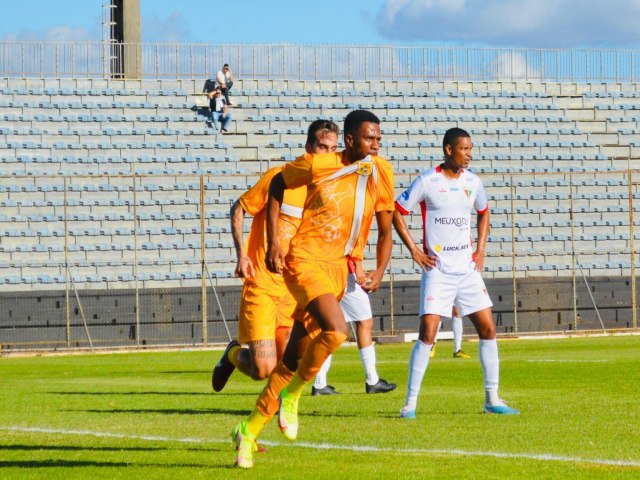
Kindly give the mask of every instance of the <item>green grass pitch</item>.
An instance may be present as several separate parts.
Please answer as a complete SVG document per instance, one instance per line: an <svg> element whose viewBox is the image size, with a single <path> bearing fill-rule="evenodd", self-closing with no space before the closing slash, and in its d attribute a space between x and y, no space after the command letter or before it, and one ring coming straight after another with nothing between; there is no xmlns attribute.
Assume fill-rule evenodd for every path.
<svg viewBox="0 0 640 480"><path fill-rule="evenodd" d="M357 347L347 345L336 352L328 379L343 394L329 397L310 397L310 386L300 402L300 431L298 441L290 444L279 432L275 420L266 426L261 439L269 452L256 454L254 470L241 471L233 466L235 455L228 435L233 425L250 412L264 382L254 382L236 372L223 392L215 395L210 388L210 371L222 351L185 351L0 358L0 479L134 479L233 479L237 478L398 479L433 478L443 479L640 478L640 335L578 338L500 341L502 397L523 413L518 416L482 415L483 391L476 341L463 344L473 360L452 359L452 342L441 342L425 376L415 421L397 418L404 399L411 344L377 346L379 375L400 385L396 391L383 395L366 395Z"/></svg>

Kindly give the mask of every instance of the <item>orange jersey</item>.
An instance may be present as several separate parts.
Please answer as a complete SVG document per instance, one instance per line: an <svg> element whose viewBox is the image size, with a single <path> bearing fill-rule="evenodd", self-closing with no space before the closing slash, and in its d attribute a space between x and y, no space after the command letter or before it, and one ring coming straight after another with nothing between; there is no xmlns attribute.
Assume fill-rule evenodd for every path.
<svg viewBox="0 0 640 480"><path fill-rule="evenodd" d="M247 254L253 263L256 271L254 278L250 281L266 286L264 282L271 282L284 288L284 284L281 276L273 273L268 270L265 263L266 249L266 210L269 188L272 178L281 171L283 167L275 167L268 170L255 185L240 197L239 202L245 212L254 217L246 247ZM306 196L306 187L285 190L279 218L278 231L279 241L283 251L288 252L290 241L300 225L302 212Z"/></svg>
<svg viewBox="0 0 640 480"><path fill-rule="evenodd" d="M302 259L335 263L343 261L348 254L360 259L367 241L372 219L376 211L394 211L394 179L392 167L385 159L375 156L371 157L371 162L360 161L353 164L353 171L346 173L342 169L347 166L342 161L342 152L323 154L306 154L282 167L282 173L286 186L291 190L307 185L307 195L302 220L297 232L291 241L287 261L294 261ZM358 177L364 178L363 196L357 201L359 186L363 181Z"/></svg>

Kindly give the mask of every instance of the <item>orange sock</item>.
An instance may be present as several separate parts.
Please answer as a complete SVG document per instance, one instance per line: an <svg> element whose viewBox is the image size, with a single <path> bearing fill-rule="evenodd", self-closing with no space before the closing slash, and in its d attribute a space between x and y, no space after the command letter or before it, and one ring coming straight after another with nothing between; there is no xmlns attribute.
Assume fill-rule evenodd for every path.
<svg viewBox="0 0 640 480"><path fill-rule="evenodd" d="M314 378L328 357L347 339L347 335L341 332L331 331L326 332L322 331L310 343L304 355L299 364L296 374L291 381L288 387L288 392L292 395L299 397L305 385Z"/></svg>
<svg viewBox="0 0 640 480"><path fill-rule="evenodd" d="M287 386L295 374L286 367L281 360L276 366L270 375L266 385L259 397L256 403L256 409L265 417L269 419L273 417L278 409L278 397L283 388Z"/></svg>

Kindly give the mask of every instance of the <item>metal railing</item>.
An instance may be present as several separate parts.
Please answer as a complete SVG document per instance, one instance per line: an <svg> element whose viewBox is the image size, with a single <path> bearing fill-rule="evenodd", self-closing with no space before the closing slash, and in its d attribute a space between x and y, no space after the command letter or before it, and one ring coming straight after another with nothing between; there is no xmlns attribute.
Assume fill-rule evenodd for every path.
<svg viewBox="0 0 640 480"><path fill-rule="evenodd" d="M512 81L634 82L640 80L640 50L622 49L556 49L405 46L293 45L144 44L24 42L0 41L0 73L3 77L72 78L124 78L124 58L136 56L141 78L154 79L202 79L215 75L223 63L230 63L238 77L296 80L338 80L342 81L395 80Z"/></svg>
<svg viewBox="0 0 640 480"><path fill-rule="evenodd" d="M241 189L228 187L211 175L116 175L60 176L0 176L0 185L11 185L0 194L0 200L16 206L4 208L0 249L0 350L145 347L163 345L203 345L227 342L237 331L237 315L241 292L241 280L233 276L235 261L229 227L228 208ZM489 195L502 189L491 201L492 230L488 241L484 276L494 303L494 316L499 334L559 333L586 330L629 330L638 328L637 274L640 258L635 242L638 238L637 202L640 194L640 170L544 174L544 182L537 181L541 173L484 175ZM420 273L396 241L390 268L382 289L371 297L376 336L416 329ZM235 175L236 183L247 185L247 176ZM374 264L375 245L364 261ZM421 219L410 217L409 225L421 225ZM420 235L419 227L413 227L415 238Z"/></svg>

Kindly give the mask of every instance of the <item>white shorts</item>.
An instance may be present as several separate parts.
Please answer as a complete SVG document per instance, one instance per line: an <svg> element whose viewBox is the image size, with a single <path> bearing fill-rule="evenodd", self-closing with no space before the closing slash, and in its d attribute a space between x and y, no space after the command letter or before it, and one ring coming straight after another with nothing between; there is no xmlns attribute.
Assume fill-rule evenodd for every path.
<svg viewBox="0 0 640 480"><path fill-rule="evenodd" d="M420 316L427 314L437 314L441 316L450 317L454 303L458 306L461 316L465 316L493 306L485 285L480 273L474 269L465 275L453 275L445 274L436 269L432 269L422 273L421 286Z"/></svg>
<svg viewBox="0 0 640 480"><path fill-rule="evenodd" d="M368 295L356 281L356 277L354 273L349 273L348 278L347 287L343 296L340 302L340 305L347 322L361 321L371 319L372 315L370 300Z"/></svg>

